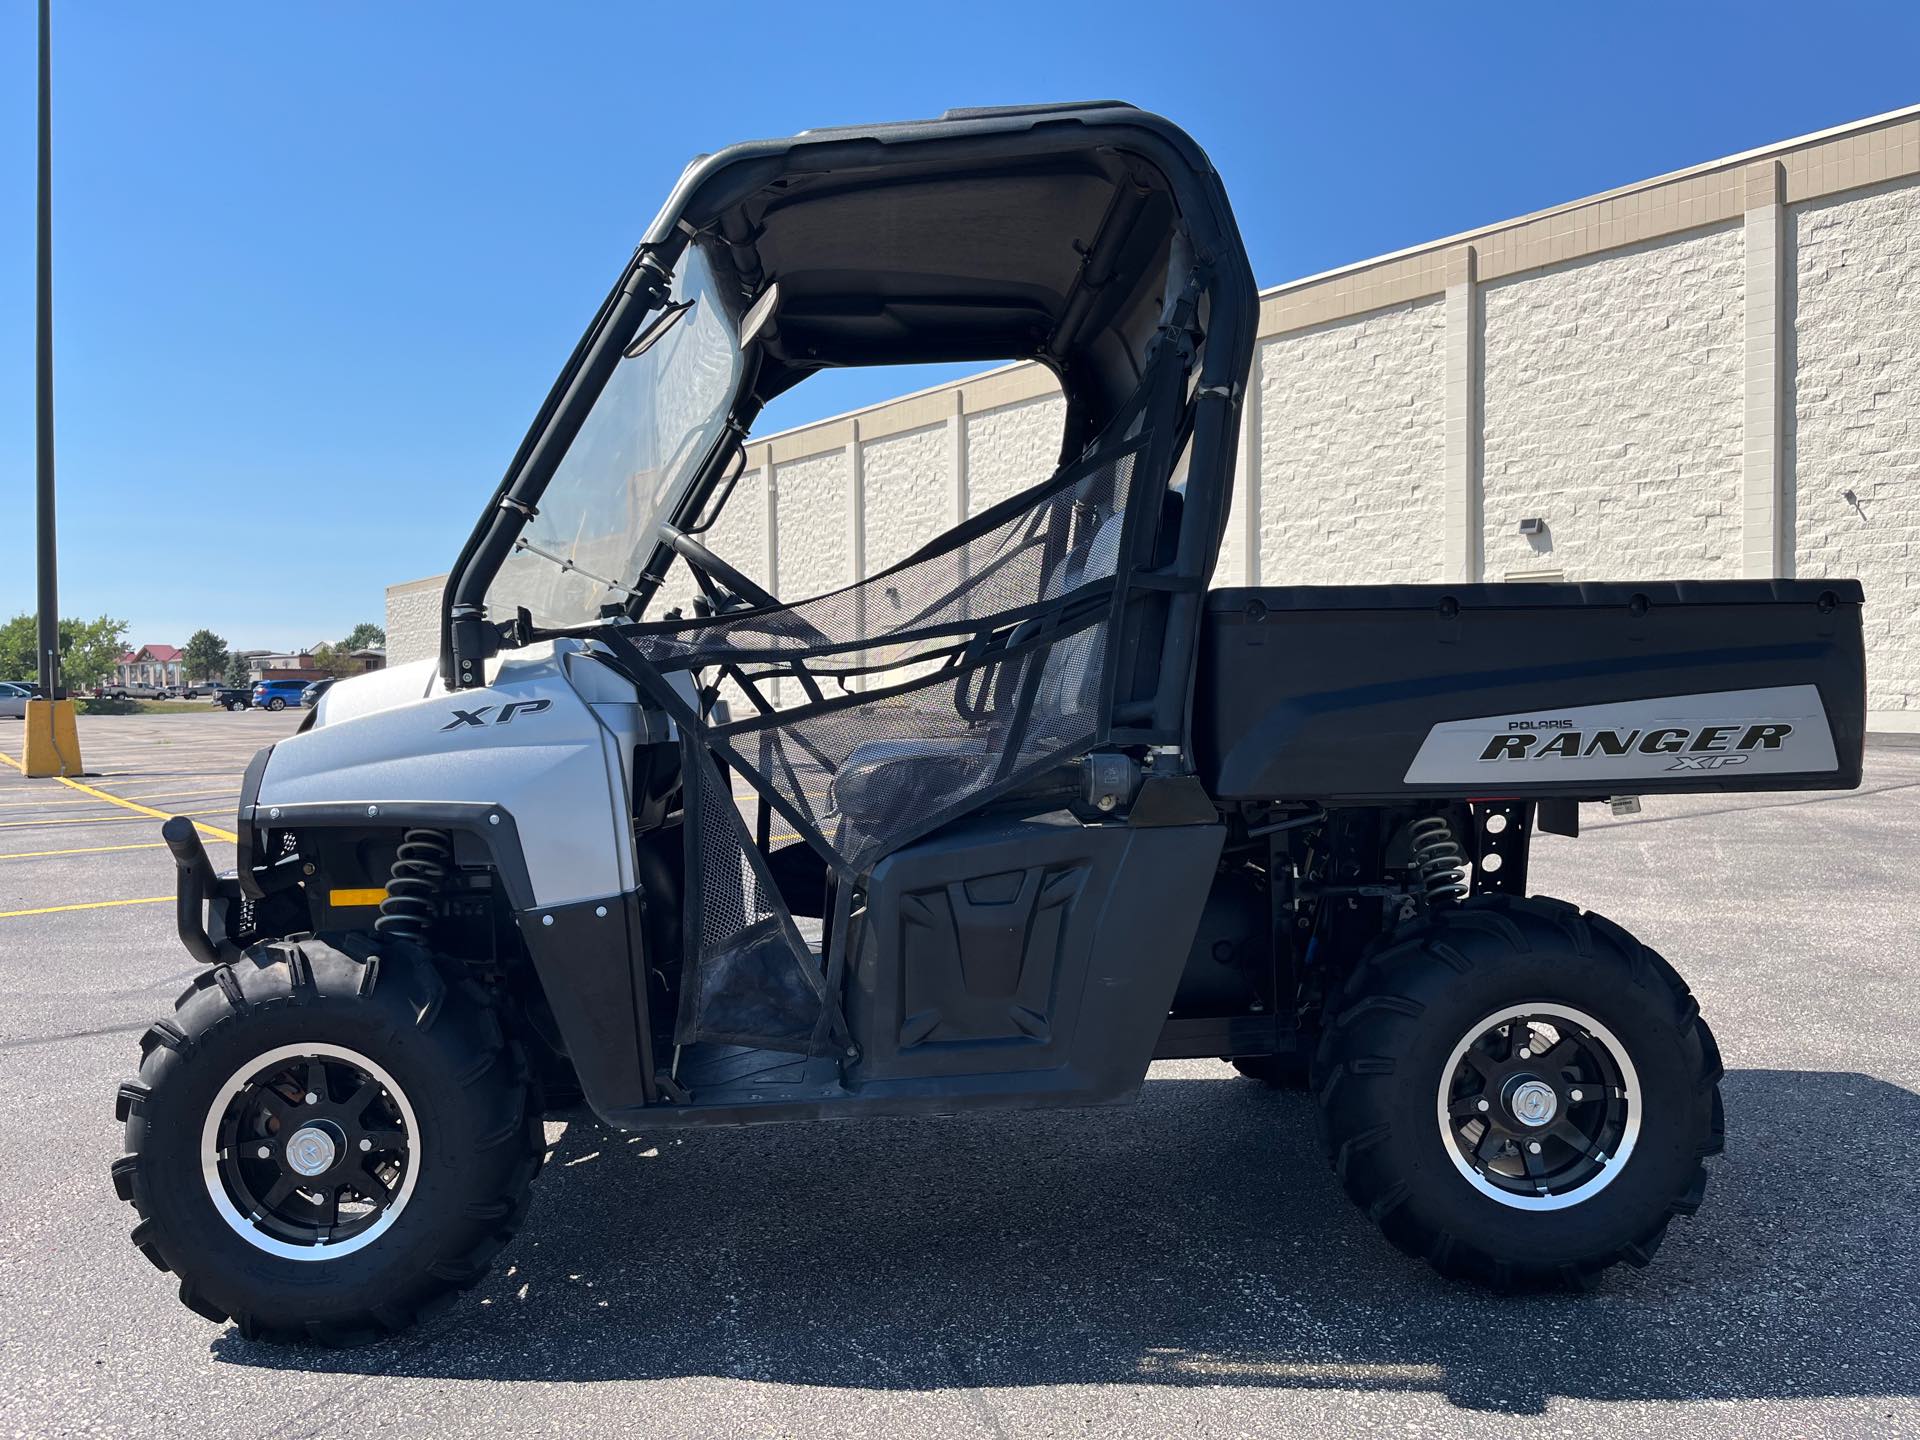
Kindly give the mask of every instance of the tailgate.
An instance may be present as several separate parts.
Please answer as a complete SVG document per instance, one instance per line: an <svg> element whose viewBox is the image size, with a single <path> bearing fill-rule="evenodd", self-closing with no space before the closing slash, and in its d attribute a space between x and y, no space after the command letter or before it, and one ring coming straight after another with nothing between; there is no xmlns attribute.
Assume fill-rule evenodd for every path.
<svg viewBox="0 0 1920 1440"><path fill-rule="evenodd" d="M1646 582L1233 588L1208 595L1194 710L1195 746L1203 777L1219 799L1393 799L1413 794L1605 796L1700 791L1851 788L1859 784L1866 709L1859 584L1851 580Z"/></svg>

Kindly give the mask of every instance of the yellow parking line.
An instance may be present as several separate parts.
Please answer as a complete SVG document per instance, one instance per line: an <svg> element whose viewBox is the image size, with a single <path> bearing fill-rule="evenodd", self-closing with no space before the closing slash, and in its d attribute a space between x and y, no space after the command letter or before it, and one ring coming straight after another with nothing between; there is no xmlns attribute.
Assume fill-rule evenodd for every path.
<svg viewBox="0 0 1920 1440"><path fill-rule="evenodd" d="M67 811L82 811L97 807L98 803L86 797L62 797L47 797L28 802L0 805L0 812L13 813L30 810Z"/></svg>
<svg viewBox="0 0 1920 1440"><path fill-rule="evenodd" d="M163 820L171 818L166 812L151 808L64 777L57 777L62 785L99 799L105 800L134 812ZM203 821L196 821L196 827L203 833L222 840L237 842L237 834L230 830L208 824ZM183 812L190 816L197 814L225 813L224 809L211 809L195 812Z"/></svg>
<svg viewBox="0 0 1920 1440"><path fill-rule="evenodd" d="M171 903L177 898L171 894L166 896L78 903L5 912L0 912L0 920L73 911L159 903Z"/></svg>
<svg viewBox="0 0 1920 1440"><path fill-rule="evenodd" d="M0 821L0 831L25 828L83 825L98 823L127 823L134 818L143 818L102 809L88 811L76 817L63 819L47 818Z"/></svg>
<svg viewBox="0 0 1920 1440"><path fill-rule="evenodd" d="M22 828L32 828L56 826L74 826L103 823L128 823L132 818L149 817L164 820L172 817L169 813L135 805L130 802L118 802L134 814L130 815L92 814L72 819L43 819L0 822L0 831ZM235 833L195 820L197 826L217 839L237 840ZM179 812L189 817L200 815L228 813L224 806L206 810Z"/></svg>
<svg viewBox="0 0 1920 1440"><path fill-rule="evenodd" d="M167 813L106 792L65 777L53 777L63 786L100 800L106 801L138 814L164 820L172 817ZM237 835L232 831L196 819L196 828L209 837L237 843ZM13 822L5 825L0 825L0 829L33 825L98 823L98 819L108 817L90 817L85 819L66 821ZM1 753L0 758L17 770L23 770L21 762ZM196 812L185 812L189 815L224 813L224 809L210 809Z"/></svg>
<svg viewBox="0 0 1920 1440"><path fill-rule="evenodd" d="M156 798L181 799L223 795L238 795L241 781L235 780L217 788L179 790L166 788L146 790L133 794L118 796L117 798L136 801L144 801Z"/></svg>
<svg viewBox="0 0 1920 1440"><path fill-rule="evenodd" d="M30 858L40 858L163 848L167 848L164 842L141 842L129 844L23 852L0 853L0 861Z"/></svg>

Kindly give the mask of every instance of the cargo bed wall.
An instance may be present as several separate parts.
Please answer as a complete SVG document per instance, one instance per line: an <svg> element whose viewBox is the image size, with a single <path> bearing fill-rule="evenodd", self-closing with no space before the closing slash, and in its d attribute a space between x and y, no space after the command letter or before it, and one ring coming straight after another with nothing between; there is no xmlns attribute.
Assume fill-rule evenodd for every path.
<svg viewBox="0 0 1920 1440"><path fill-rule="evenodd" d="M1201 774L1219 799L1389 800L1422 793L1471 796L1572 796L1855 787L1859 782L1866 706L1859 586L1855 580L1426 585L1234 588L1209 594L1193 718Z"/></svg>

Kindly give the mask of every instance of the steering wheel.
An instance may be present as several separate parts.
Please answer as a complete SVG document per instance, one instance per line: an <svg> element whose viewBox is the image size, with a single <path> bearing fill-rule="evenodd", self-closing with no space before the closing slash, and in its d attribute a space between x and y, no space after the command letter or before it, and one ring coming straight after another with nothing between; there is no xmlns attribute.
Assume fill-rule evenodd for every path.
<svg viewBox="0 0 1920 1440"><path fill-rule="evenodd" d="M662 529L669 547L697 571L755 609L781 612L782 602L730 564L719 557L693 536L669 526ZM833 641L795 610L766 616L756 627L768 635L786 635L807 645L830 646ZM819 686L802 660L795 656L786 662L811 698L820 699Z"/></svg>
<svg viewBox="0 0 1920 1440"><path fill-rule="evenodd" d="M719 557L693 536L671 527L662 527L670 548L691 566L755 608L779 607L780 601L733 566Z"/></svg>

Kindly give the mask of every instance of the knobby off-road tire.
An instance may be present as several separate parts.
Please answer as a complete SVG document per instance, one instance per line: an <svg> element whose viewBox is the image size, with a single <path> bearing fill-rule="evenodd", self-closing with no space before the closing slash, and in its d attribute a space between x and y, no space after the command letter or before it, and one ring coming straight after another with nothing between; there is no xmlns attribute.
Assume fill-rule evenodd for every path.
<svg viewBox="0 0 1920 1440"><path fill-rule="evenodd" d="M1446 1274L1504 1290L1583 1286L1619 1260L1644 1266L1662 1241L1671 1218L1696 1212L1707 1180L1702 1160L1723 1148L1720 1053L1686 985L1667 962L1616 924L1556 900L1482 897L1437 912L1413 931L1400 931L1359 965L1334 1005L1313 1064L1322 1143L1345 1189L1396 1246ZM1552 1064L1517 1047L1502 1037L1526 1027L1497 1025L1502 1017L1532 1012L1555 1024L1578 1053L1600 1055L1617 1045L1628 1061L1600 1093L1620 1097L1637 1090L1632 1127L1627 1106L1556 1074L1521 1092ZM1581 1115L1602 1137L1587 1156L1514 1118L1529 1104L1568 1122ZM1542 1136L1548 1154L1534 1164L1565 1158L1567 1186L1560 1194L1526 1195L1536 1180L1488 1171L1525 1166L1530 1133ZM1474 1123L1482 1069L1502 1083L1490 1103L1518 1137ZM1501 1154L1483 1170L1476 1160L1475 1133ZM1460 1056L1477 1034L1487 1040L1476 1065ZM1574 1069L1590 1076L1607 1067L1589 1060ZM1449 1103L1467 1120L1442 1119Z"/></svg>
<svg viewBox="0 0 1920 1440"><path fill-rule="evenodd" d="M422 951L362 937L340 937L335 944L310 938L263 945L237 963L209 968L176 1000L175 1015L145 1032L138 1081L122 1085L117 1102L127 1153L111 1167L115 1189L141 1216L130 1238L156 1267L179 1275L181 1302L211 1321L233 1320L245 1337L356 1345L402 1329L475 1284L523 1220L545 1148L538 1099L523 1056L478 984L462 978L447 980ZM348 1194L348 1208L363 1208L386 1222L354 1243L314 1244L297 1230L268 1231L253 1217L278 1213L266 1202L275 1166L345 1156L321 1176L344 1175L355 1151L399 1174L390 1216ZM315 1084L331 1095L283 1095L248 1080L266 1065L304 1066L315 1052L328 1058ZM263 1106L244 1145L223 1147L210 1129L245 1103ZM344 1117L358 1096L355 1074L375 1077L362 1131L345 1119L346 1134L311 1116ZM231 1160L237 1152L263 1181L257 1198ZM315 1126L297 1158L301 1124ZM306 1203L296 1193L279 1202L279 1210ZM379 1160L387 1145L405 1164Z"/></svg>

